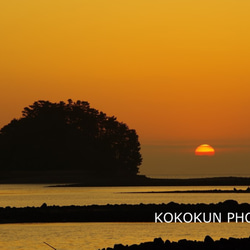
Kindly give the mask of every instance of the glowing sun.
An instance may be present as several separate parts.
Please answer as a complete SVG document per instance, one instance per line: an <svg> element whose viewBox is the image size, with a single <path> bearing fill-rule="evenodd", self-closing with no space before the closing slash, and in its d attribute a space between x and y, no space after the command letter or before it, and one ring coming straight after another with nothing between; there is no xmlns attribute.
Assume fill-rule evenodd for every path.
<svg viewBox="0 0 250 250"><path fill-rule="evenodd" d="M203 156L204 155L208 156L212 156L216 153L215 152L214 148L207 144L203 144L199 146L195 149L195 155Z"/></svg>

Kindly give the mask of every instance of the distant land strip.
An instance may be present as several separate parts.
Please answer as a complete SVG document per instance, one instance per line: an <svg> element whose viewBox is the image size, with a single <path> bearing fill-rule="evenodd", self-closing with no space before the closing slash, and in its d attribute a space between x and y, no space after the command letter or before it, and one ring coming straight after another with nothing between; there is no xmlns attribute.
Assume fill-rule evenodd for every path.
<svg viewBox="0 0 250 250"><path fill-rule="evenodd" d="M219 189L207 190L182 190L164 191L150 191L132 192L120 192L118 193L141 194L153 194L170 193L250 193L250 189L249 186L246 190L238 189L235 188L231 190L223 190Z"/></svg>
<svg viewBox="0 0 250 250"><path fill-rule="evenodd" d="M165 204L149 204L127 205L129 204L113 205L108 204L106 205L73 206L49 206L45 203L40 207L26 207L22 208L10 207L0 208L0 223L31 223L35 222L39 223L46 222L152 222L156 222L156 214L160 215L158 222L164 219L164 213L181 214L190 213L194 214L207 213L221 214L221 222L226 222L228 218L228 213L237 214L240 216L244 213L247 217L245 219L250 221L250 204L244 203L239 204L237 201L231 200L227 200L223 202L207 204L200 203L196 204L180 204L172 202Z"/></svg>
<svg viewBox="0 0 250 250"><path fill-rule="evenodd" d="M178 179L167 179L151 178L141 175L135 177L126 179L127 178L115 179L105 179L107 178L99 179L92 179L90 178L87 180L73 184L69 184L57 185L55 186L62 187L75 187L98 186L250 186L250 177L218 177L200 178ZM70 183L74 183L73 181Z"/></svg>
<svg viewBox="0 0 250 250"><path fill-rule="evenodd" d="M151 178L144 175L128 176L92 176L87 174L83 171L63 171L65 170L57 171L52 170L48 171L21 171L1 172L0 179L0 184L53 184L54 186L67 187L90 187L133 186L250 186L250 177L237 177L233 176L200 178L178 179L170 179Z"/></svg>

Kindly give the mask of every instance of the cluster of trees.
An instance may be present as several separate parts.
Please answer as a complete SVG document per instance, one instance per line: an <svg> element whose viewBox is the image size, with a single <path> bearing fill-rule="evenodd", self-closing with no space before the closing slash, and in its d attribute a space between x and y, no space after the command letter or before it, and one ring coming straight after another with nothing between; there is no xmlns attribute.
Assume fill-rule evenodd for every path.
<svg viewBox="0 0 250 250"><path fill-rule="evenodd" d="M124 123L118 122L114 116L110 117L104 113L90 107L89 103L85 101L76 101L68 100L68 102L53 103L49 101L38 101L23 110L21 119L14 119L0 130L0 168L3 170L71 170L82 170L87 173L91 174L115 176L119 175L126 176L132 176L137 174L142 160L140 152L140 144L135 130L131 129Z"/></svg>

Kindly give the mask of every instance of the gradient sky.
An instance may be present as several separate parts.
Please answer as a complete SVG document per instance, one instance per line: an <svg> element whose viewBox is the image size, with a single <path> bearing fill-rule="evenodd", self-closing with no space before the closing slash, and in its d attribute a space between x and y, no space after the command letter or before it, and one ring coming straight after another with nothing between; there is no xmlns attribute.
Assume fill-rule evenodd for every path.
<svg viewBox="0 0 250 250"><path fill-rule="evenodd" d="M54 101L77 99L89 101L91 106L116 117L136 130L140 137L144 161L140 171L144 174L181 175L187 174L198 175L218 174L223 175L250 174L250 14L250 1L246 0L134 0L114 1L92 0L7 0L0 3L0 128L14 118L20 117L23 108L39 99ZM215 157L194 157L194 151L197 146L204 143L212 144L216 151Z"/></svg>

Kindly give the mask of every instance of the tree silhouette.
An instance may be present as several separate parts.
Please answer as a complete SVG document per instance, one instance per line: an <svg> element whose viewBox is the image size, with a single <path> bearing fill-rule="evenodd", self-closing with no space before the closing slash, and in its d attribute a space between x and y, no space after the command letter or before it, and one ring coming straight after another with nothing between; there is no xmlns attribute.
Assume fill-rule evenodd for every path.
<svg viewBox="0 0 250 250"><path fill-rule="evenodd" d="M82 101L78 101L74 102L70 100L66 103L63 102L55 103L40 100L29 106L24 108L21 119L14 119L0 130L0 168L6 170L67 170L82 170L87 174L96 175L121 176L135 176L139 171L139 166L142 162L142 158L140 152L140 144L135 130L131 129L124 123L118 122L114 116L110 117L104 113L90 107L88 102Z"/></svg>

